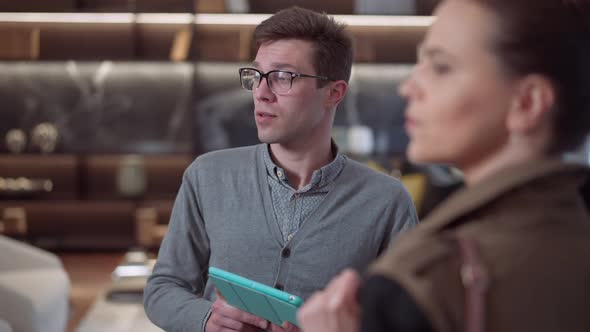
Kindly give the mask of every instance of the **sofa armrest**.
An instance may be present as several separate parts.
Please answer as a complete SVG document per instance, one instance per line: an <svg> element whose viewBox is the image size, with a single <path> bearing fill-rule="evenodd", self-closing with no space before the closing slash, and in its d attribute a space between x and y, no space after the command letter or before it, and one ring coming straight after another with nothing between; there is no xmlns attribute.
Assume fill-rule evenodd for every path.
<svg viewBox="0 0 590 332"><path fill-rule="evenodd" d="M0 272L23 270L34 268L57 268L62 269L62 265L58 257L51 253L19 241L0 235Z"/></svg>
<svg viewBox="0 0 590 332"><path fill-rule="evenodd" d="M0 318L0 332L13 332L13 331L9 323L4 320Z"/></svg>
<svg viewBox="0 0 590 332"><path fill-rule="evenodd" d="M61 268L33 268L29 270L22 270L3 272L0 276L0 317L8 322L14 331L23 332L63 332L66 328L69 316L69 301L70 281L65 271Z"/></svg>

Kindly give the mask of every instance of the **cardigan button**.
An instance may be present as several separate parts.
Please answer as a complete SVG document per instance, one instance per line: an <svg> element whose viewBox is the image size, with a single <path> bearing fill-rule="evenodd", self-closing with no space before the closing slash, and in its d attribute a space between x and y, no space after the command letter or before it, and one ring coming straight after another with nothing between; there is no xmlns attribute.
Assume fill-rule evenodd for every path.
<svg viewBox="0 0 590 332"><path fill-rule="evenodd" d="M288 248L284 248L281 252L281 256L285 258L288 258L290 256L291 252L292 251Z"/></svg>

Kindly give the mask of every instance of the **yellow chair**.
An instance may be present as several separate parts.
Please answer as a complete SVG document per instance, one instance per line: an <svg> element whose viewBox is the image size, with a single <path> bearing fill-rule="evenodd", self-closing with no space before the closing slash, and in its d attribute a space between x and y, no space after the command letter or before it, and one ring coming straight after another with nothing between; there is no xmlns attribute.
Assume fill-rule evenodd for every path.
<svg viewBox="0 0 590 332"><path fill-rule="evenodd" d="M406 189L409 193L412 199L417 212L420 216L426 192L427 180L426 175L419 173L409 173L401 176L400 180Z"/></svg>

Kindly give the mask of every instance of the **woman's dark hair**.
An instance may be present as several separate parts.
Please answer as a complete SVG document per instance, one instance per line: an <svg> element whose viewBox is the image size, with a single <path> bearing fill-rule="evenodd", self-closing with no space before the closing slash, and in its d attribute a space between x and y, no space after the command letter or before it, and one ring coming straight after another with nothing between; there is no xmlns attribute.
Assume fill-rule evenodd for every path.
<svg viewBox="0 0 590 332"><path fill-rule="evenodd" d="M494 11L499 23L496 36L493 37L493 49L509 74L517 75L538 74L548 78L552 83L556 93L556 101L553 111L553 138L548 153L558 153L570 150L578 146L584 139L590 130L590 1L586 0L472 0Z"/></svg>
<svg viewBox="0 0 590 332"><path fill-rule="evenodd" d="M257 26L254 33L254 37L257 47L266 42L288 39L299 39L313 42L314 49L313 65L317 75L324 76L332 80L343 80L347 82L350 77L353 58L353 48L352 39L344 24L336 23L334 19L325 14L321 14L307 9L296 7L292 7L278 12Z"/></svg>

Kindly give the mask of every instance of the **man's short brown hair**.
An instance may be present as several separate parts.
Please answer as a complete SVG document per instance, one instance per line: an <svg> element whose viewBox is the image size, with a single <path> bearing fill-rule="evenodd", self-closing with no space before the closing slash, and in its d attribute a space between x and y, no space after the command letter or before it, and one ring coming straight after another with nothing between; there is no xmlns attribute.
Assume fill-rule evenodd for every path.
<svg viewBox="0 0 590 332"><path fill-rule="evenodd" d="M317 75L328 77L331 80L343 80L347 82L350 77L353 58L353 52L352 39L344 24L338 23L331 17L324 13L319 13L299 7L292 7L280 11L262 22L255 28L254 37L257 49L263 43L287 39L298 39L312 42L314 51L313 60L313 65Z"/></svg>

